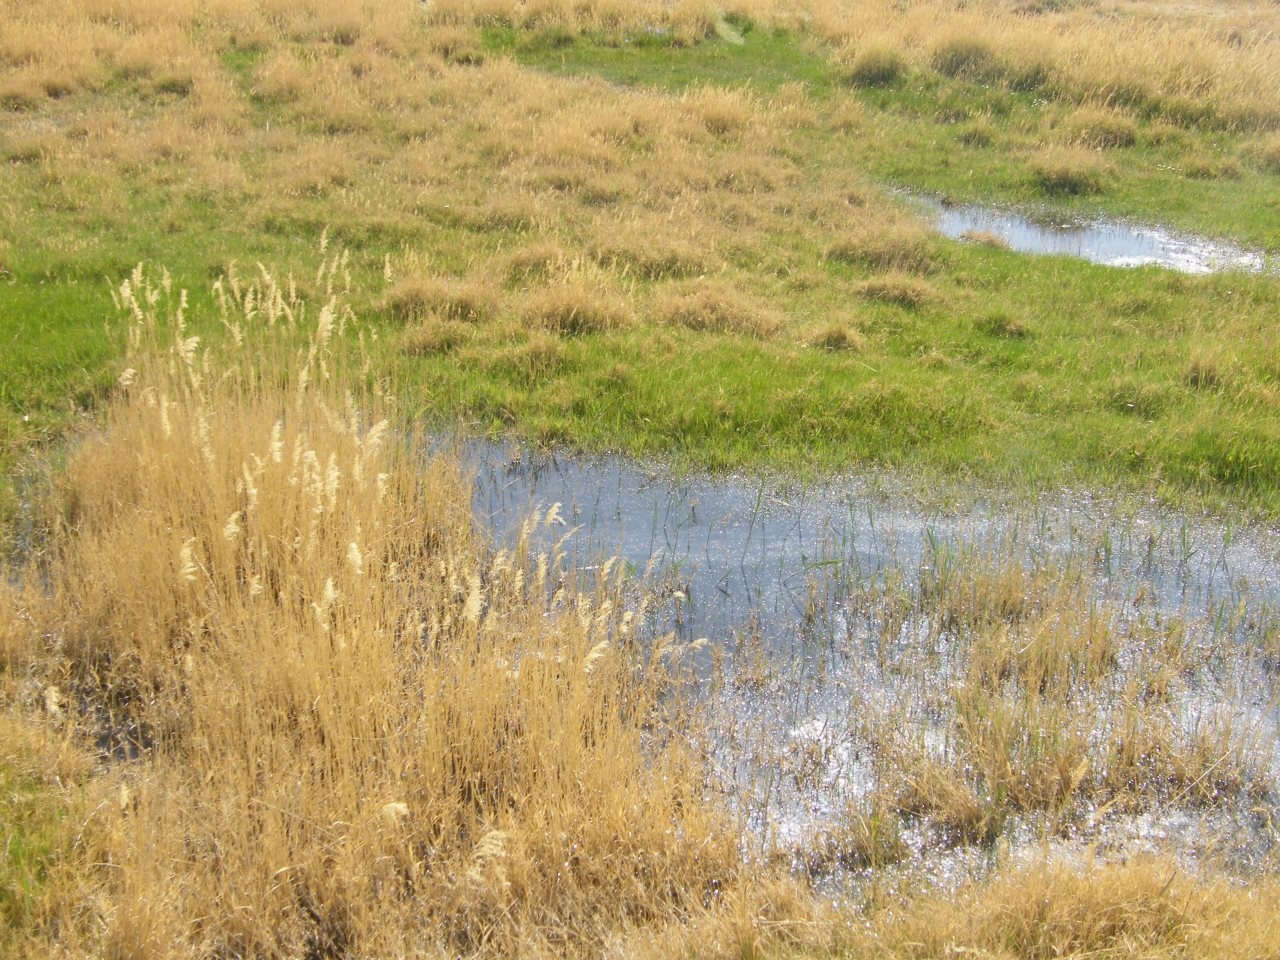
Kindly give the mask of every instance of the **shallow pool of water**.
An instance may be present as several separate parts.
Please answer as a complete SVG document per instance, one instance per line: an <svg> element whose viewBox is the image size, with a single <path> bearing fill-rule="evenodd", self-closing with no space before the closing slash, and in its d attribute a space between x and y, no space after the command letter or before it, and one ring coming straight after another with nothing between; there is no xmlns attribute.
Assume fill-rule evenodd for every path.
<svg viewBox="0 0 1280 960"><path fill-rule="evenodd" d="M671 476L660 468L615 457L574 456L475 442L462 455L475 474L475 512L499 540L512 540L533 508L560 504L563 522L537 532L544 550L565 536L569 562L583 570L616 556L677 594L667 626L687 636L729 637L747 625L785 646L812 610L815 592L825 595L835 580L841 589L874 579L889 569L914 572L937 551L974 548L996 559L1017 553L1040 561L1083 566L1096 576L1099 592L1118 604L1138 594L1155 599L1161 613L1199 615L1220 606L1280 607L1280 537L1275 532L1167 513L1147 503L1124 503L1070 490L1018 506L986 499L946 508L893 492L893 479L848 477L810 486L741 477Z"/></svg>
<svg viewBox="0 0 1280 960"><path fill-rule="evenodd" d="M806 849L864 805L875 782L873 757L859 736L859 715L900 715L941 745L949 720L911 706L922 690L945 691L954 680L946 665L901 671L904 661L939 656L926 619L898 630L887 662L876 592L893 578L909 594L938 562L1016 562L1079 571L1096 603L1138 621L1182 619L1195 631L1248 647L1276 628L1280 600L1280 538L1275 530L1167 513L1155 506L1066 491L1015 504L988 497L945 507L920 499L892 477L850 477L806 485L742 477L672 476L661 468L620 458L567 455L475 442L462 451L475 476L474 509L497 543L513 543L529 513L556 505L563 521L535 530L534 552L562 543L569 566L588 571L613 556L623 559L657 599L646 625L651 634L675 631L685 639L708 638L730 661L727 677L714 688L712 759L720 786L740 811L751 835L780 849ZM1081 843L1108 843L1122 854L1161 837L1191 860L1207 848L1228 849L1241 861L1269 856L1274 839L1248 809L1231 807L1205 818L1171 810L1161 819L1107 816L1079 836ZM1254 738L1260 768L1280 773L1276 673L1269 667L1207 672L1167 705L1188 724L1203 725L1222 713ZM991 859L980 851L930 850L923 832L919 851L935 871L980 869ZM1033 840L1038 826L1019 826Z"/></svg>
<svg viewBox="0 0 1280 960"><path fill-rule="evenodd" d="M912 197L942 234L959 240L981 235L997 238L1014 251L1042 255L1067 255L1110 266L1131 267L1154 265L1189 274L1204 274L1229 270L1261 272L1269 268L1267 258L1260 253L1222 242L1120 221L1096 220L1090 221L1056 218L1048 214L1032 216L980 205L945 204L933 198Z"/></svg>

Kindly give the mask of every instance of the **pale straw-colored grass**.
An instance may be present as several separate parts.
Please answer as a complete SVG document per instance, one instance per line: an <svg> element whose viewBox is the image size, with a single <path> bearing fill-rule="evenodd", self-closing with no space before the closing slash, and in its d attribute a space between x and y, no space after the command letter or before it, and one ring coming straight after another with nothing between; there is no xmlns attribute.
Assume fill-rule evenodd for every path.
<svg viewBox="0 0 1280 960"><path fill-rule="evenodd" d="M132 318L130 365L98 429L79 443L60 474L42 591L5 605L5 659L56 691L86 747L99 742L116 792L86 822L71 862L49 879L50 942L76 953L161 956L403 955L412 951L512 953L518 944L582 948L609 930L693 911L736 871L736 846L719 813L701 800L700 765L667 725L679 704L661 698L666 667L633 643L614 567L603 570L590 594L569 589L557 555L530 556L525 543L491 555L471 525L469 484L448 456L427 457L400 429L389 401L346 362L352 317L342 301L343 261L331 258L312 282L321 293L318 311L263 271L250 282L220 282L225 349L211 350L183 322L183 294L140 270L117 291L122 310ZM554 508L530 524L562 524Z"/></svg>

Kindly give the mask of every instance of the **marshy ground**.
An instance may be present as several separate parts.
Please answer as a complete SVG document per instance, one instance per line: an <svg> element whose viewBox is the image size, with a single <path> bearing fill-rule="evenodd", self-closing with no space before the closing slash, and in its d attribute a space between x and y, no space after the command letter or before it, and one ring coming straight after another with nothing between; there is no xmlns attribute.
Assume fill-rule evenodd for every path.
<svg viewBox="0 0 1280 960"><path fill-rule="evenodd" d="M1280 359L1274 345L1280 182L1280 22L1274 4L996 3L678 5L284 0L0 2L0 440L8 571L0 594L1 951L17 956L779 955L850 956L1266 956L1280 948L1274 845L1280 416ZM984 228L954 240L935 231L911 196L1068 220L1122 220L1257 253L1265 268L1191 274L1020 254ZM538 472L547 448L627 454L643 461L575 460ZM531 444L515 468L476 436Z"/></svg>

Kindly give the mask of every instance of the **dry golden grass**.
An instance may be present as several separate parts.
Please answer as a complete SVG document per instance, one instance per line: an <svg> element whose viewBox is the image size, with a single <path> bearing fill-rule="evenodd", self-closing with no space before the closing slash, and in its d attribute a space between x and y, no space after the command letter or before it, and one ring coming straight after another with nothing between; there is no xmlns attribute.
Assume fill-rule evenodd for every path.
<svg viewBox="0 0 1280 960"><path fill-rule="evenodd" d="M655 319L660 323L683 326L694 330L735 333L741 335L765 338L776 335L784 326L785 319L773 309L745 295L726 283L716 280L701 279L660 292L653 307Z"/></svg>
<svg viewBox="0 0 1280 960"><path fill-rule="evenodd" d="M480 323L492 319L498 309L498 298L494 290L486 284L452 278L411 275L397 280L384 295L383 305L395 315L406 321L435 317L446 320Z"/></svg>
<svg viewBox="0 0 1280 960"><path fill-rule="evenodd" d="M856 292L865 299L914 310L939 300L941 295L928 283L917 277L906 274L893 272L874 277L855 286Z"/></svg>
<svg viewBox="0 0 1280 960"><path fill-rule="evenodd" d="M832 351L850 351L856 353L864 352L866 345L866 340L860 331L849 326L838 324L833 324L821 330L809 341L813 346Z"/></svg>
<svg viewBox="0 0 1280 960"><path fill-rule="evenodd" d="M275 49L265 56L254 69L252 91L255 96L263 99L284 102L295 102L303 98L311 84L310 75L304 64L295 53L287 49Z"/></svg>
<svg viewBox="0 0 1280 960"><path fill-rule="evenodd" d="M645 280L660 280L689 277L707 273L716 265L708 244L693 236L682 236L669 219L656 217L625 221L621 223L606 221L597 224L597 238L591 243L590 253L597 263L623 277Z"/></svg>
<svg viewBox="0 0 1280 960"><path fill-rule="evenodd" d="M1009 250L1009 244L1004 238L992 232L983 230L966 230L958 238L967 242L995 249Z"/></svg>
<svg viewBox="0 0 1280 960"><path fill-rule="evenodd" d="M1064 101L1106 107L1126 107L1179 122L1209 121L1229 126L1272 127L1277 121L1275 104L1280 102L1280 71L1276 66L1276 17L1273 5L1246 3L1214 8L1214 16L1177 17L1164 8L1154 10L1135 4L1118 4L1106 9L1085 3L1029 16L1012 4L988 3L957 6L927 2L904 8L885 3L852 5L837 1L812 4L810 27L838 44L852 43L857 50L875 48L946 74L1022 90L1037 89Z"/></svg>
<svg viewBox="0 0 1280 960"><path fill-rule="evenodd" d="M383 398L357 389L335 344L352 318L337 293L342 263L332 260L321 272L322 310L314 312L263 273L252 284L222 283L229 350L209 353L184 329L180 294L138 272L119 290L122 309L134 318L132 363L98 433L83 439L58 478L58 514L49 539L44 586L19 597L6 585L0 613L5 662L57 692L75 735L137 757L88 790L112 790L85 824L74 855L48 880L42 929L61 950L99 955L389 955L425 951L509 954L518 946L577 950L608 931L693 911L735 871L736 844L720 815L700 801L700 771L685 742L663 735L676 704L662 698L665 661L633 645L616 580L606 569L590 596L565 591L557 556L486 552L470 525L470 487L447 457L427 461L396 437ZM529 522L555 524L556 510ZM270 372L290 368L287 385Z"/></svg>
<svg viewBox="0 0 1280 960"><path fill-rule="evenodd" d="M702 767L668 725L661 672L628 640L615 581L582 598L565 591L553 558L488 554L468 522L469 489L453 465L392 441L384 398L359 391L318 336L260 350L256 369L182 343L166 362L140 351L134 382L70 459L44 582L0 589L0 656L6 668L4 750L69 810L77 833L42 893L23 954L201 956L601 953L723 956L806 950L858 956L979 951L992 955L1272 955L1277 891L1261 879L1243 893L1158 866L1026 869L950 900L920 895L884 914L834 916L800 881L740 882L739 839L706 801ZM700 89L681 99L527 71L504 59L478 65L476 22L612 31L668 24L678 39L709 35L720 13L705 4L436 1L425 14L415 3L270 0L31 2L0 1L0 103L6 114L5 160L41 170L44 201L94 222L127 225L130 181L235 195L251 225L286 222L312 204L345 230L430 222L486 235L447 269L499 277L537 287L501 359L531 384L555 372L577 347L564 338L632 321L620 284L716 272L653 295L656 321L770 337L785 326L752 276L724 268L737 226L808 228L786 131L813 122L813 108L792 90L763 95ZM898 761L869 805L813 849L820 860L877 865L901 854L903 810L958 838L987 839L1011 806L1071 815L1075 802L1249 796L1253 777L1238 735L1213 720L1180 732L1163 706L1179 695L1187 653L1170 633L1120 637L1026 573L1001 570L936 589L936 627L958 633L950 752L923 749L889 713L876 733ZM1182 123L1274 126L1280 99L1273 8L1238 3L1206 20L1155 18L1131 4L1012 14L1009 6L820 2L783 6L764 0L734 7L762 22L806 27L865 69L939 69L1065 101L1073 151L1038 158L1045 189L1106 186L1097 130L1143 120L1144 137L1177 139ZM817 201L814 223L858 223L844 246L815 230L812 246L878 277L860 291L910 305L926 302L934 241L885 214L886 205L852 178ZM488 281L445 280L418 263L382 304L405 318L401 350L466 353L507 297ZM259 347L239 309L248 303L282 327L316 328L333 269L309 308L265 276L227 296L227 320ZM1112 684L1135 706L1099 715L1054 690L1091 691ZM1231 378L1224 358L1189 358L1185 385L1211 390ZM85 109L89 94L123 83L146 107ZM836 324L804 342L852 352L863 348L857 328ZM100 738L138 760L92 770L82 754ZM146 317L174 300L138 281L126 299ZM866 110L850 97L832 107L835 130L864 128ZM1274 135L1262 133L1249 162L1276 169ZM280 112L268 131L247 121L263 103ZM992 335L1021 336L1018 318L994 318ZM227 64L249 51L262 56L239 78ZM984 119L975 116L959 134L981 147ZM1133 674L1116 673L1116 647L1136 661ZM903 613L885 598L883 631ZM350 322L336 300L323 323Z"/></svg>
<svg viewBox="0 0 1280 960"><path fill-rule="evenodd" d="M1074 195L1084 195L1098 193L1104 189L1111 170L1110 164L1095 151L1080 147L1054 147L1039 151L1028 160L1027 167L1033 181L1040 189L1049 194Z"/></svg>
<svg viewBox="0 0 1280 960"><path fill-rule="evenodd" d="M1183 17L1137 4L1077 5L1034 13L1001 2L954 6L933 1L903 8L883 0L855 5L845 0L814 0L800 5L754 1L739 10L763 23L807 28L847 51L853 83L885 83L911 65L929 66L952 75L1046 91L1071 102L1127 107L1180 122L1203 120L1242 126L1273 126L1280 97L1280 72L1275 54L1276 18L1272 5L1245 2L1212 9L1212 16ZM0 47L0 62L11 67L5 85L9 107L101 85L117 66L139 77L157 69L175 43L144 43L132 38L149 33L191 36L198 26L213 42L268 49L284 41L398 56L417 44L415 5L384 0L358 9L324 0L276 0L260 6L229 0L217 3L75 4L65 0L36 7L10 0L3 7L7 29ZM672 6L642 1L516 4L510 0L444 0L431 6L426 18L438 27L425 47L443 60L472 65L482 59L471 26L498 23L567 31L598 30L615 33L663 25L678 42L712 35L719 14L696 0ZM715 136L736 136L750 120L740 96L718 93L691 97L695 117Z"/></svg>
<svg viewBox="0 0 1280 960"><path fill-rule="evenodd" d="M857 225L842 238L826 249L826 259L879 271L901 271L915 273L927 273L934 268L934 256L930 248L931 233L920 224L908 221L886 222L869 222Z"/></svg>
<svg viewBox="0 0 1280 960"><path fill-rule="evenodd" d="M1137 138L1137 126L1132 118L1118 111L1091 107L1082 107L1076 109L1062 121L1060 131L1066 142L1099 149L1133 146Z"/></svg>
<svg viewBox="0 0 1280 960"><path fill-rule="evenodd" d="M1246 802L1271 789L1268 774L1255 763L1255 727L1228 707L1207 709L1195 700L1196 678L1210 661L1233 655L1179 621L1133 619L1090 598L1086 579L1073 571L1030 567L1014 559L996 564L968 554L940 553L924 567L916 596L874 595L889 651L904 628L926 649L946 650L942 664L907 667L911 706L889 701L884 712L868 711L860 724L877 760L875 795L879 802L935 830L947 844L990 842L1015 813L1043 813L1059 824L1075 824L1101 810L1147 811L1168 803L1207 807ZM1227 676L1243 668L1238 664L1220 667Z"/></svg>
<svg viewBox="0 0 1280 960"><path fill-rule="evenodd" d="M469 341L472 335L472 329L468 324L431 315L424 318L405 329L400 338L400 350L410 356L421 356L451 352Z"/></svg>
<svg viewBox="0 0 1280 960"><path fill-rule="evenodd" d="M840 53L841 71L840 76L844 82L856 87L876 87L891 86L899 82L905 76L908 65L904 56L898 50L882 45L869 45L862 47L847 48Z"/></svg>
<svg viewBox="0 0 1280 960"><path fill-rule="evenodd" d="M564 247L554 241L539 241L516 250L506 260L504 271L508 283L519 284L548 280L567 271L572 265L571 257Z"/></svg>
<svg viewBox="0 0 1280 960"><path fill-rule="evenodd" d="M1155 859L1124 865L1087 865L1079 867L1048 860L1012 870L991 884L973 884L953 896L930 898L901 911L888 911L876 930L889 955L940 956L964 953L994 958L1061 957L1267 956L1280 945L1280 929L1266 917L1276 908L1277 888L1269 883L1245 894L1227 881L1196 881L1171 862Z"/></svg>
<svg viewBox="0 0 1280 960"><path fill-rule="evenodd" d="M1273 173L1280 174L1280 134L1274 134L1262 142L1258 149L1260 163L1264 170Z"/></svg>
<svg viewBox="0 0 1280 960"><path fill-rule="evenodd" d="M1244 890L1223 876L1196 877L1171 861L1149 857L1125 864L1074 863L1047 855L1009 866L992 879L903 899L893 888L869 895L869 904L852 919L829 906L814 902L802 887L784 882L763 883L737 892L728 908L689 926L624 940L617 954L640 960L678 955L714 958L773 957L921 958L971 956L1003 960L1018 958L1085 958L1268 957L1280 947L1280 930L1273 920L1280 903L1280 887L1270 880Z"/></svg>
<svg viewBox="0 0 1280 960"><path fill-rule="evenodd" d="M584 279L571 279L561 283L556 283L529 295L524 306L523 318L526 325L565 335L585 334L617 329L627 326L633 321L633 315L628 304L601 282Z"/></svg>

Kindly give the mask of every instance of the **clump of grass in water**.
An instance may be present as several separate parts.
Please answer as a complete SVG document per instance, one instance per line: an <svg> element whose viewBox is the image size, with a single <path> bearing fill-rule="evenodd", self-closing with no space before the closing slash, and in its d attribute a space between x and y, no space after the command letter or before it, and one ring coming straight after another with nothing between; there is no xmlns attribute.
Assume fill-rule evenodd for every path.
<svg viewBox="0 0 1280 960"><path fill-rule="evenodd" d="M25 622L4 621L5 648L26 671L61 678L78 730L86 740L130 738L139 761L122 772L129 801L103 804L88 822L64 876L57 938L96 953L162 942L185 954L362 955L431 950L508 955L521 944L588 945L606 931L697 912L736 871L737 846L721 815L700 800L702 769L669 725L681 708L664 696L667 670L632 641L615 567L606 566L589 596L566 590L558 554L530 556L527 536L513 550L487 555L470 521L470 486L447 456L428 459L396 437L389 397L369 387L341 344L354 320L341 298L343 263L332 258L319 273L323 307L316 313L265 272L250 284L219 284L228 347L208 350L186 325L184 295L138 270L119 290L120 307L132 320L130 365L96 435L82 439L58 480L60 518L48 547L47 596L33 591Z"/></svg>
<svg viewBox="0 0 1280 960"><path fill-rule="evenodd" d="M973 843L991 839L1010 815L1043 813L1059 824L1077 825L1097 810L1152 811L1171 803L1198 807L1247 802L1276 788L1252 751L1258 730L1228 702L1192 723L1186 717L1204 712L1197 687L1209 675L1245 676L1251 653L1206 628L1101 604L1091 596L1088 578L1070 569L1028 565L1014 556L995 562L969 552L935 551L921 575L912 609L867 632L879 639L879 658L895 685L910 687L912 707L863 711L862 734L878 756L874 794L887 797L905 817L933 825L947 842ZM867 608L872 622L883 615Z"/></svg>

